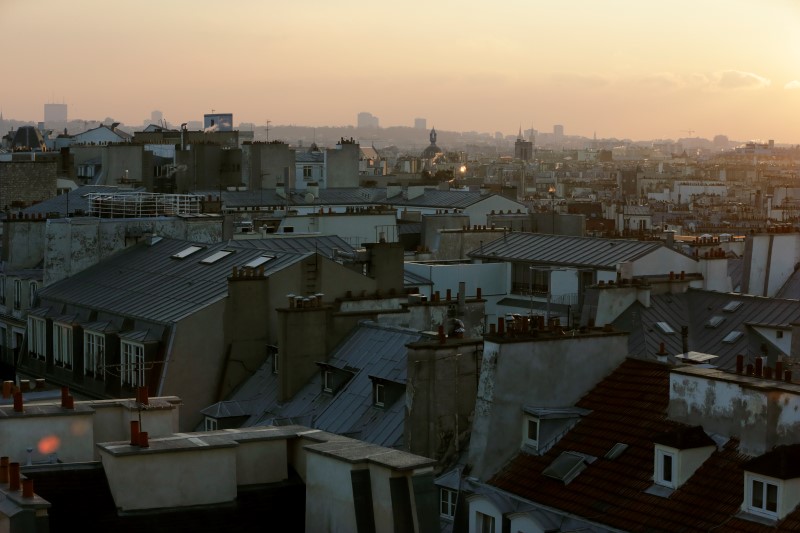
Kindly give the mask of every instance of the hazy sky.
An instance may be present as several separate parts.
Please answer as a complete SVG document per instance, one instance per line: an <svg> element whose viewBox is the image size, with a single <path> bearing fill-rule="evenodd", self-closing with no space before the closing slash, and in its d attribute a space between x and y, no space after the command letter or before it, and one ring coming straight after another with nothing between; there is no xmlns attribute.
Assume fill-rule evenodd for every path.
<svg viewBox="0 0 800 533"><path fill-rule="evenodd" d="M425 117L429 127L445 130L516 133L520 125L550 132L554 124L563 124L567 135L649 139L724 134L735 140L774 139L778 142L800 143L800 0L676 0L669 2L621 0L405 0L401 2L340 0L271 1L261 0L67 0L0 0L0 30L4 51L0 65L0 108L6 118L42 121L44 102L68 103L70 118L102 120L107 117L137 126L157 108L171 124L202 119L204 112L230 112L238 122L331 126L355 124L357 112L367 111L380 118L380 126L413 125L414 117Z"/></svg>

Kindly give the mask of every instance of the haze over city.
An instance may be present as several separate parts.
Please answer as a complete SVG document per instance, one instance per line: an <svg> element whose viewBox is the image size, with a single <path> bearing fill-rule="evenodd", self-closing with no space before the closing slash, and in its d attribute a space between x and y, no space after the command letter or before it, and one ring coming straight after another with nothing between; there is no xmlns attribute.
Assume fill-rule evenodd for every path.
<svg viewBox="0 0 800 533"><path fill-rule="evenodd" d="M430 3L412 0L401 4L309 1L299 4L238 0L224 4L205 0L141 1L129 3L2 0L0 4L0 33L10 47L2 68L0 109L6 119L42 121L44 103L68 103L70 119L102 119L109 117L129 125L140 125L156 108L173 124L200 119L205 112L233 113L236 123L318 126L354 125L357 112L368 111L380 118L380 126L412 126L415 116L442 130L515 133L519 127L551 132L553 124L563 124L567 134L607 138L658 139L723 135L739 140L774 140L780 143L800 143L800 31L800 4L789 0L692 2L681 0L666 5L618 0L598 3L587 0L535 2L511 0L491 3L472 1Z"/></svg>

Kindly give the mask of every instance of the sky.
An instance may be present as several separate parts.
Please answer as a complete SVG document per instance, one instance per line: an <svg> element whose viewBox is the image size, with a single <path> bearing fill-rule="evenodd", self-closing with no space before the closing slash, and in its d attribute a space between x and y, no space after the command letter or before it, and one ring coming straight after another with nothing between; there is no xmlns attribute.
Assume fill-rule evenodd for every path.
<svg viewBox="0 0 800 533"><path fill-rule="evenodd" d="M678 0L657 3L627 0L405 0L401 2L338 0L275 2L260 0L141 0L124 2L103 0L0 0L0 32L5 47L0 67L0 109L6 119L42 121L44 103L67 103L69 119L102 120L109 118L138 127L157 109L172 124L202 119L205 113L233 113L234 124L324 126L355 125L358 112L369 112L379 118L381 127L412 126L418 116L439 130L517 133L519 128L551 132L554 124L563 124L565 134L639 140L726 135L731 139L800 144L800 0Z"/></svg>

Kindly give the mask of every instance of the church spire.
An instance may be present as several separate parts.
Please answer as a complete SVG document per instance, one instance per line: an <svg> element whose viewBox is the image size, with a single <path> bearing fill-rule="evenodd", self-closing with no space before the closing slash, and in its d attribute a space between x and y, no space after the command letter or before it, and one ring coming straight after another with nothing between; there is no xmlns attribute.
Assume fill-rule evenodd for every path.
<svg viewBox="0 0 800 533"><path fill-rule="evenodd" d="M436 144L437 134L435 128L435 127L431 129L430 136L430 141L432 145L435 144Z"/></svg>

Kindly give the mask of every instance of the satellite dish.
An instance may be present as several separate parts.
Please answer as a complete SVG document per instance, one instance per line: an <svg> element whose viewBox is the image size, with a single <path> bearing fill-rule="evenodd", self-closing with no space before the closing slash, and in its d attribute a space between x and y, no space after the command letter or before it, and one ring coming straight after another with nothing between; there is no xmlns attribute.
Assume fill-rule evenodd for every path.
<svg viewBox="0 0 800 533"><path fill-rule="evenodd" d="M306 192L305 199L306 203L313 203L315 199L315 195L313 193L309 192L307 194Z"/></svg>

